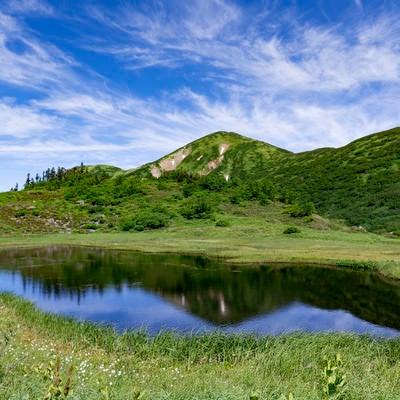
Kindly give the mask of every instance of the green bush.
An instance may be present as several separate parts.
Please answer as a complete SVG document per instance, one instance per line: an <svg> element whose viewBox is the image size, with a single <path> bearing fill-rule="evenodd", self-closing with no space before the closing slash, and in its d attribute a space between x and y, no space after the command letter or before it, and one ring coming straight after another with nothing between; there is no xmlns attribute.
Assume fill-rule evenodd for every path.
<svg viewBox="0 0 400 400"><path fill-rule="evenodd" d="M127 197L134 195L145 195L148 190L145 183L138 178L132 177L125 179L124 181L122 177L115 181L114 192L116 197L122 198Z"/></svg>
<svg viewBox="0 0 400 400"><path fill-rule="evenodd" d="M65 189L64 195L64 199L67 201L74 199L75 195L75 192L71 189Z"/></svg>
<svg viewBox="0 0 400 400"><path fill-rule="evenodd" d="M128 218L122 221L120 226L123 231L129 231L131 230L142 231L146 229L159 229L167 225L168 217L164 214L160 212L145 211L138 214L132 218Z"/></svg>
<svg viewBox="0 0 400 400"><path fill-rule="evenodd" d="M199 185L201 188L212 191L220 191L224 189L227 185L227 182L224 176L215 174L210 174L201 178Z"/></svg>
<svg viewBox="0 0 400 400"><path fill-rule="evenodd" d="M14 215L15 215L16 218L22 217L26 215L26 211L24 210L19 210L17 211L16 211Z"/></svg>
<svg viewBox="0 0 400 400"><path fill-rule="evenodd" d="M180 211L181 215L187 219L206 219L211 218L212 214L214 211L214 206L210 200L205 196L195 196L187 199L183 204Z"/></svg>
<svg viewBox="0 0 400 400"><path fill-rule="evenodd" d="M297 218L308 216L309 216L316 212L314 204L311 202L306 202L308 203L299 204L295 204L288 208L288 212L290 216Z"/></svg>
<svg viewBox="0 0 400 400"><path fill-rule="evenodd" d="M135 220L133 219L125 219L121 221L120 226L122 231L129 231L133 229L135 225Z"/></svg>
<svg viewBox="0 0 400 400"><path fill-rule="evenodd" d="M245 200L259 200L260 204L264 205L268 204L271 200L275 199L277 195L277 189L269 179L262 179L260 180L255 180L240 184L232 189L230 193L230 199L231 203L235 204L239 204Z"/></svg>
<svg viewBox="0 0 400 400"><path fill-rule="evenodd" d="M290 234L299 233L301 232L299 228L292 226L291 226L287 228L282 232L285 234Z"/></svg>
<svg viewBox="0 0 400 400"><path fill-rule="evenodd" d="M182 189L182 193L185 198L188 198L193 195L199 190L198 186L194 183L193 182L191 183L185 183Z"/></svg>
<svg viewBox="0 0 400 400"><path fill-rule="evenodd" d="M224 219L221 219L216 221L216 226L219 227L227 227L231 226L230 222L228 220Z"/></svg>
<svg viewBox="0 0 400 400"><path fill-rule="evenodd" d="M167 220L166 216L164 214L157 212L143 212L145 213L138 214L135 219L135 230L152 229L158 229L166 226ZM140 229L136 228L140 227Z"/></svg>
<svg viewBox="0 0 400 400"><path fill-rule="evenodd" d="M98 205L92 205L92 207L91 205L89 209L88 207L88 213L90 214L94 214L99 213L104 211L106 209L102 206Z"/></svg>
<svg viewBox="0 0 400 400"><path fill-rule="evenodd" d="M98 229L98 225L96 223L92 222L91 223L87 223L83 225L84 230L85 229L92 230L96 230Z"/></svg>

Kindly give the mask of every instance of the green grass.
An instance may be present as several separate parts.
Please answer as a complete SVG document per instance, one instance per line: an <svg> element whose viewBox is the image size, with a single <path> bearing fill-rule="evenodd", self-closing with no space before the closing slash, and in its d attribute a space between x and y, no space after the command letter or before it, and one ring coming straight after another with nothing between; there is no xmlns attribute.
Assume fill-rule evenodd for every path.
<svg viewBox="0 0 400 400"><path fill-rule="evenodd" d="M395 399L400 390L400 339L388 340L345 334L294 334L277 337L263 336L214 334L182 336L169 332L163 332L153 338L140 331L118 334L111 328L106 328L40 312L30 303L3 293L0 297L0 331L7 334L7 343L0 342L1 355L0 398L9 399L44 399L48 392L54 400L58 391L64 389L72 365L70 388L67 398L76 399L221 399L288 399L291 393L295 399ZM325 393L328 379L326 375L326 357L333 363L338 353L342 356L343 365L338 365L337 375L345 380L343 387L338 387L335 395L329 396ZM56 386L57 375L60 380Z"/></svg>

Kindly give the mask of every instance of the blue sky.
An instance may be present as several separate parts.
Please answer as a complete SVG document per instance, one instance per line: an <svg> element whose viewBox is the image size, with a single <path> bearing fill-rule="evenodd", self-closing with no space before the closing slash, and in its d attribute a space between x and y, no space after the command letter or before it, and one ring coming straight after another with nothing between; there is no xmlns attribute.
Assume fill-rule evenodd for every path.
<svg viewBox="0 0 400 400"><path fill-rule="evenodd" d="M7 190L18 182L23 185L27 172L36 173L51 167L103 163L130 169L156 159L195 139L218 130L234 131L297 152L326 146L339 147L359 137L400 125L400 6L398 0L251 0L247 1L209 0L127 0L121 1L81 0L0 0L0 190Z"/></svg>

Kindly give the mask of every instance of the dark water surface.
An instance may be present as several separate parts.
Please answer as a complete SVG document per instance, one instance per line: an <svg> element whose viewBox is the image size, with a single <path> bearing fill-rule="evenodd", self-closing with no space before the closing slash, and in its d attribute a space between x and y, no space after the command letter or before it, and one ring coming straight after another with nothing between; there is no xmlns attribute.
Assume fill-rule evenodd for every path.
<svg viewBox="0 0 400 400"><path fill-rule="evenodd" d="M179 332L186 332L218 329L231 332L252 332L260 334L278 334L296 331L320 332L327 331L342 331L362 333L391 337L400 335L400 284L366 272L307 266L282 266L278 268L267 266L241 267L229 265L199 257L176 255L144 255L130 252L68 247L53 247L44 249L0 251L0 292L8 291L31 300L43 310L92 321L113 324L120 330L127 329L145 328L151 333L156 333L162 329L173 329Z"/></svg>

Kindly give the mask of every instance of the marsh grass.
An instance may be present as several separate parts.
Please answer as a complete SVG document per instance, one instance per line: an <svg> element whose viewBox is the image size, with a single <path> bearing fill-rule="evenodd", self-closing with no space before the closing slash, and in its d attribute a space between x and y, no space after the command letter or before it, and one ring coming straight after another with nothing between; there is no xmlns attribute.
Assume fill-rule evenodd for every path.
<svg viewBox="0 0 400 400"><path fill-rule="evenodd" d="M10 339L1 358L1 366L12 365L0 386L0 399L44 399L50 392L50 398L95 399L287 399L396 399L400 390L400 339L391 340L345 334L294 334L279 336L232 335L223 333L195 334L184 336L171 332L162 332L155 336L150 336L144 331L136 331L119 334L110 327L103 327L41 312L30 303L9 294L1 294L0 299L0 330L4 332L12 323L15 333ZM328 376L337 364L337 356L340 352L340 377L345 376L344 384L338 379L335 392L327 392ZM69 378L70 386L67 396L62 393ZM327 371L327 360L331 360Z"/></svg>

